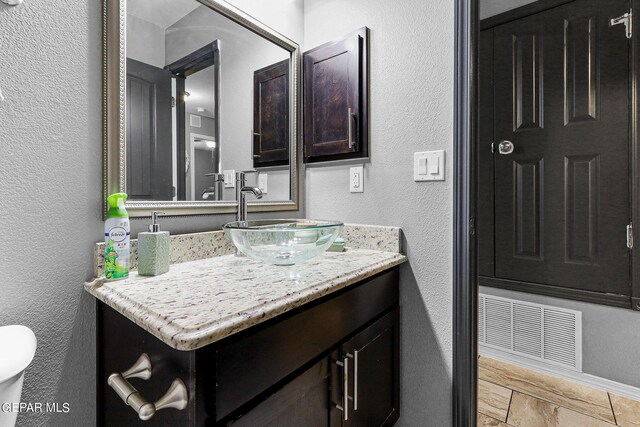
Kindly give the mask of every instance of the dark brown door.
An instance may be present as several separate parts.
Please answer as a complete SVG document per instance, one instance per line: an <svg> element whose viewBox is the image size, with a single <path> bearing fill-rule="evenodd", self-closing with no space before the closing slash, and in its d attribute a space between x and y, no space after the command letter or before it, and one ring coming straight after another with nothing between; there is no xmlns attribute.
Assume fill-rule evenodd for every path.
<svg viewBox="0 0 640 427"><path fill-rule="evenodd" d="M342 414L343 426L362 427L387 426L393 425L399 417L399 351L398 312L396 309L357 335L342 347L342 363L347 363L348 393L348 418L345 422Z"/></svg>
<svg viewBox="0 0 640 427"><path fill-rule="evenodd" d="M366 104L367 100L366 69L366 45L367 29L362 29L339 41L320 46L304 54L304 126L305 160L311 162L316 161L341 159L366 156L368 148Z"/></svg>
<svg viewBox="0 0 640 427"><path fill-rule="evenodd" d="M254 72L254 104L253 157L254 167L289 165L290 126L289 113L289 60L285 60Z"/></svg>
<svg viewBox="0 0 640 427"><path fill-rule="evenodd" d="M126 190L130 200L155 200L164 201L173 199L171 100L171 72L131 59L127 59L126 136L127 164L126 177Z"/></svg>
<svg viewBox="0 0 640 427"><path fill-rule="evenodd" d="M499 278L538 283L604 293L629 294L629 254L626 244L626 227L629 221L629 45L623 26L609 27L608 20L629 10L628 0L580 0L494 28L495 130L495 275ZM514 150L511 154L498 154L498 142L502 140L512 142Z"/></svg>

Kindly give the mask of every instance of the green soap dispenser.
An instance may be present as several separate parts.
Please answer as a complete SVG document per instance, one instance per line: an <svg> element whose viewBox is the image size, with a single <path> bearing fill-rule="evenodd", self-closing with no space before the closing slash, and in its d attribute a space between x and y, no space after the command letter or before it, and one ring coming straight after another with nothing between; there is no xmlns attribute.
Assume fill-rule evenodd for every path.
<svg viewBox="0 0 640 427"><path fill-rule="evenodd" d="M115 193L107 197L107 201L109 206L105 223L105 277L109 280L115 280L125 278L129 276L130 259L130 226L128 213L125 208L125 204L127 197L127 193Z"/></svg>
<svg viewBox="0 0 640 427"><path fill-rule="evenodd" d="M170 235L168 231L160 231L160 227L158 223L158 216L164 213L154 211L152 214L152 223L149 227L149 232L142 232L138 234L138 274L144 276L155 276L163 274L169 271L170 261Z"/></svg>

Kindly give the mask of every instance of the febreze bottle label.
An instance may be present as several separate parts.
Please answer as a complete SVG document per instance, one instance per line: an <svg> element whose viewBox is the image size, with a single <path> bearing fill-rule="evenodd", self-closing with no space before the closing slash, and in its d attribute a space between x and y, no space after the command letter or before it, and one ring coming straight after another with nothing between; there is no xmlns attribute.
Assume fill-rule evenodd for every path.
<svg viewBox="0 0 640 427"><path fill-rule="evenodd" d="M130 226L128 218L109 218L105 224L105 277L108 279L118 279L128 277L130 264Z"/></svg>

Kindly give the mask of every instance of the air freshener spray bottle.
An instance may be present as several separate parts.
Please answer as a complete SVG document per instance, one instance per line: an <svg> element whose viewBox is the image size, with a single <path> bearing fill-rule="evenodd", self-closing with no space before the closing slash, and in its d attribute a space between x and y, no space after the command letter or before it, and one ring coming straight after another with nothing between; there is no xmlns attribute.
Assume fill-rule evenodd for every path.
<svg viewBox="0 0 640 427"><path fill-rule="evenodd" d="M124 206L128 195L124 193L116 193L109 196L107 199L109 206L105 223L105 277L109 280L115 280L128 277L130 264L130 224L128 214Z"/></svg>

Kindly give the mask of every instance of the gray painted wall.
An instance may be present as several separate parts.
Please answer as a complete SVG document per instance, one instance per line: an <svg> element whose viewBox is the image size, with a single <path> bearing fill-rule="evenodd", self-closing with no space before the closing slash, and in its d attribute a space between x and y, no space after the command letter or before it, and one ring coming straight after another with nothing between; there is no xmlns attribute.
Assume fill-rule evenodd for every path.
<svg viewBox="0 0 640 427"><path fill-rule="evenodd" d="M127 18L127 57L160 68L164 68L165 64L165 49L164 42L165 30L161 27L128 13Z"/></svg>
<svg viewBox="0 0 640 427"><path fill-rule="evenodd" d="M640 388L640 368L638 368L638 356L640 352L640 315L635 311L587 303L486 287L482 286L479 292L498 296L581 311L583 324L583 372Z"/></svg>
<svg viewBox="0 0 640 427"><path fill-rule="evenodd" d="M533 2L537 0L480 0L480 19L484 19L488 17L493 16Z"/></svg>
<svg viewBox="0 0 640 427"><path fill-rule="evenodd" d="M23 324L33 329L38 339L38 348L33 362L26 372L23 400L29 402L69 402L71 410L69 414L20 414L18 420L19 426L92 426L95 421L95 300L82 290L82 283L92 277L92 250L94 242L102 240L103 224L101 217L102 149L101 130L102 4L95 0L63 0L55 2L26 1L19 7L0 6L0 87L6 100L0 103L0 196L2 202L0 247L4 248L0 268L0 325ZM218 229L225 223L233 219L233 215L162 219L163 228L175 234ZM132 234L146 230L148 220L133 220ZM303 213L271 213L270 217L303 216ZM282 2L278 6L297 8L299 2ZM282 8L282 16L290 13Z"/></svg>
<svg viewBox="0 0 640 427"><path fill-rule="evenodd" d="M101 222L101 4L94 0L53 2L28 1L17 7L0 6L0 86L6 99L0 103L0 173L2 208L0 216L0 246L5 248L0 265L0 325L23 324L33 329L39 341L35 359L27 371L24 388L24 400L32 402L69 402L71 412L65 415L45 414L19 414L18 425L91 426L95 416L95 324L94 301L82 289L82 283L91 276L91 244L100 238Z"/></svg>
<svg viewBox="0 0 640 427"><path fill-rule="evenodd" d="M404 246L410 262L401 268L401 349L402 353L401 426L445 426L451 424L452 252L452 140L454 45L454 3L418 0L305 0L305 50L365 26L371 28L371 161L365 164L364 194L350 194L348 186L349 165L321 165L307 168L305 192L308 216L312 218L335 218L350 222L401 226L404 233ZM447 149L447 182L413 182L413 152L436 149Z"/></svg>

